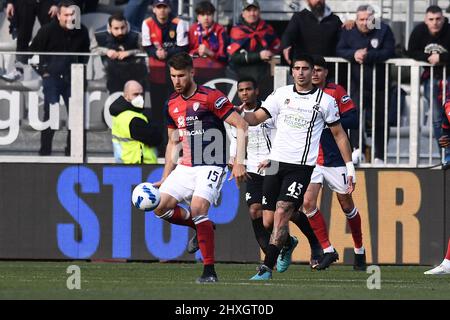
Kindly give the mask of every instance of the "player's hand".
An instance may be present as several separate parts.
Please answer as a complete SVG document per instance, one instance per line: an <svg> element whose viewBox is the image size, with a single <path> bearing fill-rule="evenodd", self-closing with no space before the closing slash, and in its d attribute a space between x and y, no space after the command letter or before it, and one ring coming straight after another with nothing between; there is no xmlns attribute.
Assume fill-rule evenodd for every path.
<svg viewBox="0 0 450 320"><path fill-rule="evenodd" d="M270 166L270 160L265 160L258 164L257 170L258 168L258 173L261 174L264 170Z"/></svg>
<svg viewBox="0 0 450 320"><path fill-rule="evenodd" d="M262 50L259 55L260 55L261 60L266 61L266 62L270 60L272 58L273 54L270 50Z"/></svg>
<svg viewBox="0 0 450 320"><path fill-rule="evenodd" d="M240 183L245 182L249 176L244 165L243 164L239 164L235 162L233 166L232 174L231 175L229 179L229 180L233 179L233 176L235 178L237 186L239 187Z"/></svg>
<svg viewBox="0 0 450 320"><path fill-rule="evenodd" d="M347 176L347 193L349 194L353 193L353 192L355 189L355 184L357 183L353 182L354 178L353 176Z"/></svg>
<svg viewBox="0 0 450 320"><path fill-rule="evenodd" d="M14 5L12 3L8 3L7 7L6 8L6 12L7 18L10 18L14 16L15 12Z"/></svg>
<svg viewBox="0 0 450 320"><path fill-rule="evenodd" d="M230 170L232 170L234 165L235 159L234 155L233 157L232 155L229 160L227 165Z"/></svg>
<svg viewBox="0 0 450 320"><path fill-rule="evenodd" d="M154 182L152 184L154 187L159 188L160 188L160 187L164 181L166 179L161 179L160 181Z"/></svg>
<svg viewBox="0 0 450 320"><path fill-rule="evenodd" d="M440 137L438 141L439 141L439 145L443 148L445 148L450 147L450 137L446 136L448 135L444 135Z"/></svg>
<svg viewBox="0 0 450 320"><path fill-rule="evenodd" d="M234 106L235 111L239 113L240 114L242 114L243 110L244 110L245 102L243 103L242 104L238 106Z"/></svg>

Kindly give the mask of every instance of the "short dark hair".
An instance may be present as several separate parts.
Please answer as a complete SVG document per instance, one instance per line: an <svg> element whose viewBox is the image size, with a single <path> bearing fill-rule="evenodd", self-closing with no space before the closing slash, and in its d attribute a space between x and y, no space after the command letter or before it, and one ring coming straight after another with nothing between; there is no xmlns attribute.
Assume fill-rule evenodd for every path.
<svg viewBox="0 0 450 320"><path fill-rule="evenodd" d="M175 69L176 70L193 69L193 62L192 58L188 53L184 52L180 52L172 56L168 61L168 66Z"/></svg>
<svg viewBox="0 0 450 320"><path fill-rule="evenodd" d="M67 7L65 8L72 6L76 6L76 3L74 1L70 0L63 0L58 3L58 9L60 9L62 7Z"/></svg>
<svg viewBox="0 0 450 320"><path fill-rule="evenodd" d="M237 83L239 85L240 83L247 82L251 82L253 86L254 89L257 89L258 87L256 80L253 77L247 76L240 78L239 79Z"/></svg>
<svg viewBox="0 0 450 320"><path fill-rule="evenodd" d="M111 26L113 20L114 20L122 22L122 21L126 21L126 19L122 12L118 12L113 14L108 18L108 25Z"/></svg>
<svg viewBox="0 0 450 320"><path fill-rule="evenodd" d="M319 55L315 55L314 57L313 55L314 66L319 66L325 68L323 69L328 69L328 67L326 61L324 57Z"/></svg>
<svg viewBox="0 0 450 320"><path fill-rule="evenodd" d="M195 9L195 11L197 15L204 14L214 14L216 10L214 6L211 2L207 1L202 1L198 3Z"/></svg>
<svg viewBox="0 0 450 320"><path fill-rule="evenodd" d="M438 6L436 5L432 5L430 6L426 9L426 13L443 13L442 9Z"/></svg>
<svg viewBox="0 0 450 320"><path fill-rule="evenodd" d="M295 56L294 56L293 60L292 58L291 68L293 68L295 64L295 62L300 61L304 61L308 63L310 66L312 70L314 66L314 60L312 56L305 54L300 54Z"/></svg>

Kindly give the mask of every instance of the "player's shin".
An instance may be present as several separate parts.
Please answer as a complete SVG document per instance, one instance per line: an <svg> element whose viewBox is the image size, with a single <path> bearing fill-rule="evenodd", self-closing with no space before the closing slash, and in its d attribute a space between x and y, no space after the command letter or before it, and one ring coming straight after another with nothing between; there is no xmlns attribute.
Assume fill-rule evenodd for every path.
<svg viewBox="0 0 450 320"><path fill-rule="evenodd" d="M164 214L158 217L165 220L172 224L188 226L194 229L195 229L195 225L193 221L190 213L189 210L188 210L177 205L173 210L169 210Z"/></svg>
<svg viewBox="0 0 450 320"><path fill-rule="evenodd" d="M204 273L215 274L214 267L214 233L213 225L206 215L201 215L193 218L197 231L198 242L203 258L203 263L205 267Z"/></svg>
<svg viewBox="0 0 450 320"><path fill-rule="evenodd" d="M267 254L267 249L269 245L270 238L270 234L266 229L264 226L262 217L258 217L260 218L252 219L252 224L255 235L255 237L261 249L264 253L265 254Z"/></svg>
<svg viewBox="0 0 450 320"><path fill-rule="evenodd" d="M296 211L292 214L291 219L291 220L294 224L298 225L297 226L307 238L309 242L311 249L313 249L317 247L320 247L320 244L310 224L306 215L301 212L297 211Z"/></svg>
<svg viewBox="0 0 450 320"><path fill-rule="evenodd" d="M334 252L334 249L329 240L328 232L326 224L322 214L318 208L317 208L311 212L305 214L309 220L310 224L324 251L325 252Z"/></svg>
<svg viewBox="0 0 450 320"><path fill-rule="evenodd" d="M352 235L355 250L361 249L364 250L363 248L362 235L361 222L361 218L359 213L356 207L354 207L350 212L346 212L344 211L348 221Z"/></svg>

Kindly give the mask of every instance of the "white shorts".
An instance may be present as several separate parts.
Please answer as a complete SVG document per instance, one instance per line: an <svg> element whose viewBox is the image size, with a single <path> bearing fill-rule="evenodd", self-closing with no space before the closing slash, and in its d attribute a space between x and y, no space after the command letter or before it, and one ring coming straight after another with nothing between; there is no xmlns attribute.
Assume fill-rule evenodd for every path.
<svg viewBox="0 0 450 320"><path fill-rule="evenodd" d="M323 185L324 179L330 188L330 189L340 194L346 194L348 186L347 183L347 170L345 166L341 167L327 167L316 165L312 174L311 177L310 183L315 183Z"/></svg>
<svg viewBox="0 0 450 320"><path fill-rule="evenodd" d="M216 166L198 166L190 167L182 165L177 165L175 169L170 174L162 184L159 189L161 193L166 193L172 196L179 202L185 201L185 202L190 203L193 196L198 196L207 200L212 205L216 204L219 198L221 189L226 178L227 168L224 168Z"/></svg>

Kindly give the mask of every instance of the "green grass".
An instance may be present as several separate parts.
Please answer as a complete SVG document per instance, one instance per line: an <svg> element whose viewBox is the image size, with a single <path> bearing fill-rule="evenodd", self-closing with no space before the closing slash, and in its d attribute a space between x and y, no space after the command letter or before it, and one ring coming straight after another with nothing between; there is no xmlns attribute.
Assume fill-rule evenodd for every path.
<svg viewBox="0 0 450 320"><path fill-rule="evenodd" d="M96 263L76 261L70 262L24 262L0 261L0 299L171 299L298 299L450 299L450 276L426 276L422 274L429 267L405 266L381 266L381 290L367 290L366 281L370 275L363 272L354 272L350 266L333 266L328 270L314 273L306 265L294 265L286 272L282 274L274 273L274 279L267 282L255 282L247 280L256 273L254 264L218 264L216 268L221 282L214 284L197 285L194 280L200 275L202 268L201 264L172 263ZM65 272L70 265L78 265L81 269L81 290L68 290L66 286L67 279L70 275Z"/></svg>

